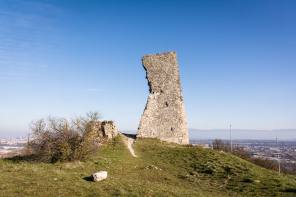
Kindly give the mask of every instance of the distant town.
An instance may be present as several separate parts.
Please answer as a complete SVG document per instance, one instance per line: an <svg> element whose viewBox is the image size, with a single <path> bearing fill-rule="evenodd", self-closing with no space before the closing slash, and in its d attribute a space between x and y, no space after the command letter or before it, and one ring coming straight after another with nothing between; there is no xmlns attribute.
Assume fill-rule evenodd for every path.
<svg viewBox="0 0 296 197"><path fill-rule="evenodd" d="M296 141L278 141L278 149L275 140L233 140L233 146L237 146L236 145L244 147L244 149L249 151L252 157L259 157L271 160L278 161L278 157L282 163L291 163L296 164ZM4 138L0 139L0 159L9 155L15 155L21 153L24 148L25 148L29 138L20 137L16 138ZM198 139L190 139L190 143L194 145L198 145L202 146L206 148L212 148L212 143L213 139L202 140ZM224 140L228 143L229 141Z"/></svg>
<svg viewBox="0 0 296 197"><path fill-rule="evenodd" d="M26 145L28 141L28 138L18 137L20 138L1 138L0 141L0 158L6 157L6 156L19 154L23 150Z"/></svg>
<svg viewBox="0 0 296 197"><path fill-rule="evenodd" d="M249 151L253 158L254 157L258 157L265 158L265 159L277 161L279 157L281 163L295 163L296 165L296 141L280 141L278 142L278 146L277 148L276 140L233 140L233 146L237 146L236 145L244 147L244 149ZM194 145L200 145L205 147L206 148L211 148L213 139L202 140L192 139L191 138L190 143ZM230 142L226 140L225 140L225 142Z"/></svg>

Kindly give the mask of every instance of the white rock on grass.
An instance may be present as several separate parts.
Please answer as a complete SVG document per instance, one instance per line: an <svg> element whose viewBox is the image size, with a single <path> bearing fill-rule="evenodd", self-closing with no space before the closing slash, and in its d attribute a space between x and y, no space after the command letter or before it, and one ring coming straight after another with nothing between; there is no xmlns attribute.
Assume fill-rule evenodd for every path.
<svg viewBox="0 0 296 197"><path fill-rule="evenodd" d="M107 178L107 171L102 171L92 174L93 181L95 181L95 182L103 180Z"/></svg>

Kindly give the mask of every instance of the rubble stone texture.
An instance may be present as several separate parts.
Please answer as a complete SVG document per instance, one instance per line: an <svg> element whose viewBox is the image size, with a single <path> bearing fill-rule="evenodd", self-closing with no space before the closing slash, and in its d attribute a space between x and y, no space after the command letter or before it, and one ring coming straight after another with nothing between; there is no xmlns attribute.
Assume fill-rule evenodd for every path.
<svg viewBox="0 0 296 197"><path fill-rule="evenodd" d="M114 122L112 121L105 121L101 122L99 121L95 121L97 122L93 122L88 126L92 127L90 129L94 135L95 136L97 136L100 140L103 137L109 139L115 138L119 133Z"/></svg>
<svg viewBox="0 0 296 197"><path fill-rule="evenodd" d="M137 137L148 138L157 138L164 141L182 144L188 144L189 142L187 124L185 115L185 111L181 87L178 65L176 52L170 52L166 53L161 53L154 55L147 55L142 58L143 67L146 71L146 78L148 79L149 91L150 92L146 106L139 125Z"/></svg>

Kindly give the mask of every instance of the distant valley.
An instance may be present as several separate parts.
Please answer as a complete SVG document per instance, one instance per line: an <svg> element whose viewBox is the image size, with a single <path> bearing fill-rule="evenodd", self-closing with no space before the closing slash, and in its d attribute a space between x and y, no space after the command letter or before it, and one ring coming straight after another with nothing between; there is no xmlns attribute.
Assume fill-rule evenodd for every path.
<svg viewBox="0 0 296 197"><path fill-rule="evenodd" d="M233 129L232 132L232 138L235 139L241 139L262 140L273 140L277 138L280 140L289 140L296 141L296 129L290 129L268 130L255 130L237 129ZM230 137L230 133L229 129L218 129L208 130L189 128L189 138L192 139L229 139ZM138 132L136 131L128 130L124 130L123 133L135 134Z"/></svg>

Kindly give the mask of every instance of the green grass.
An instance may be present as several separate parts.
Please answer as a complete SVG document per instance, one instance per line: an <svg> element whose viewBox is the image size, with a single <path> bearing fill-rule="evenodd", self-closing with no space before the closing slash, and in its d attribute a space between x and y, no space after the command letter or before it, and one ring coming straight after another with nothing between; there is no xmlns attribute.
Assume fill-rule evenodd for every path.
<svg viewBox="0 0 296 197"><path fill-rule="evenodd" d="M162 142L154 139L143 139L137 140L133 147L138 157L136 158L132 157L130 153L122 141L122 137L119 137L112 143L101 148L100 154L94 159L90 161L71 163L62 163L50 164L26 162L16 158L0 160L0 196L117 196L220 196L296 196L296 177L279 174L275 172L261 168L232 155L202 148L184 146ZM102 170L108 171L108 178L100 182L93 182L89 180L89 176L93 173Z"/></svg>

